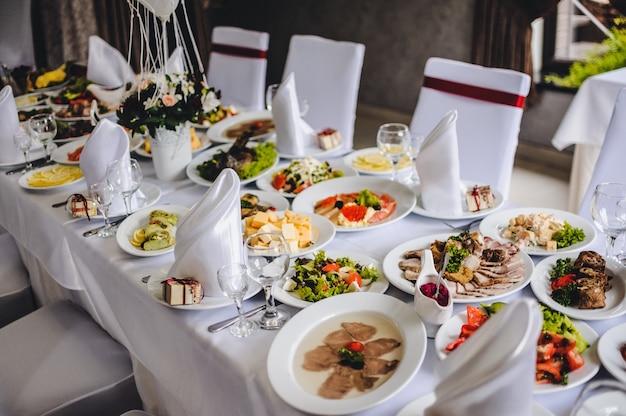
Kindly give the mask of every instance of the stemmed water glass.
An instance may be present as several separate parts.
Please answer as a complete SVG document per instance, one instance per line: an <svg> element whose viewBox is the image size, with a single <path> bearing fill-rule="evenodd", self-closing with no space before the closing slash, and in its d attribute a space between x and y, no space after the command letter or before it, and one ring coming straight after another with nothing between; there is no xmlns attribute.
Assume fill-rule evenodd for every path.
<svg viewBox="0 0 626 416"><path fill-rule="evenodd" d="M105 180L95 183L89 186L89 196L96 206L102 215L105 223L104 227L98 232L97 236L105 238L115 235L115 229L111 226L108 214L109 208L113 200L114 192L112 187L105 178Z"/></svg>
<svg viewBox="0 0 626 416"><path fill-rule="evenodd" d="M132 211L130 204L130 198L140 187L142 180L142 170L137 160L131 158L129 159L121 159L115 160L109 163L107 169L107 179L116 193L122 196L125 205L126 215L130 215Z"/></svg>
<svg viewBox="0 0 626 416"><path fill-rule="evenodd" d="M258 323L247 319L244 314L242 305L244 297L249 287L249 277L245 265L240 263L233 263L222 266L217 272L219 285L225 295L234 300L237 310L239 318L236 324L232 325L229 332L236 337L245 337L250 335L259 329Z"/></svg>
<svg viewBox="0 0 626 416"><path fill-rule="evenodd" d="M270 111L272 110L272 105L274 97L277 91L281 84L271 84L267 86L265 98L266 109ZM300 116L303 117L308 113L309 109L309 104L307 99L301 99L298 104L299 104Z"/></svg>
<svg viewBox="0 0 626 416"><path fill-rule="evenodd" d="M388 123L380 126L377 135L377 145L382 154L388 158L392 165L392 180L398 181L397 166L402 157L406 155L410 139L410 133L407 125L400 123Z"/></svg>
<svg viewBox="0 0 626 416"><path fill-rule="evenodd" d="M22 151L24 156L25 161L25 165L24 172L32 170L33 166L29 158L29 152L32 145L32 137L28 134L22 130L18 130L13 137L14 143L18 150Z"/></svg>
<svg viewBox="0 0 626 416"><path fill-rule="evenodd" d="M281 279L288 270L290 258L287 245L282 235L277 233L258 233L250 236L245 240L246 260L248 272L251 278L263 286L266 302L266 311L259 321L261 329L280 329L290 317L288 313L276 308L273 290L275 282Z"/></svg>
<svg viewBox="0 0 626 416"><path fill-rule="evenodd" d="M617 237L626 231L626 221L624 221L625 214L619 207L619 203L626 198L626 184L605 182L597 185L591 200L591 215L595 225L605 236L606 240L606 257L616 259L615 244Z"/></svg>
<svg viewBox="0 0 626 416"><path fill-rule="evenodd" d="M423 135L416 133L410 133L409 144L407 148L407 153L410 159L411 167L411 173L407 180L407 184L411 186L419 184L419 178L416 165L417 156L418 156L421 145L424 139Z"/></svg>
<svg viewBox="0 0 626 416"><path fill-rule="evenodd" d="M44 148L46 161L45 165L53 163L50 159L49 145L51 140L57 135L57 123L54 114L48 113L34 115L30 118L28 124L30 133L32 137L42 143Z"/></svg>

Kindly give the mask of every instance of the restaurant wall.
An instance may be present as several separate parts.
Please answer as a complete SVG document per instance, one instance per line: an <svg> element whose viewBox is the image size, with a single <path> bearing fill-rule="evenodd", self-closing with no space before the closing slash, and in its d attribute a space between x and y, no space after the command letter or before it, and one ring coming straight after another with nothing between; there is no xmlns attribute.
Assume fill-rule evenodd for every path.
<svg viewBox="0 0 626 416"><path fill-rule="evenodd" d="M268 53L268 83L280 82L291 34L313 34L332 39L363 43L366 47L359 96L360 102L411 114L416 104L425 62L431 55L466 61L470 60L474 0L245 0L211 1L209 16L211 26L230 25L268 32L270 36L270 45Z"/></svg>

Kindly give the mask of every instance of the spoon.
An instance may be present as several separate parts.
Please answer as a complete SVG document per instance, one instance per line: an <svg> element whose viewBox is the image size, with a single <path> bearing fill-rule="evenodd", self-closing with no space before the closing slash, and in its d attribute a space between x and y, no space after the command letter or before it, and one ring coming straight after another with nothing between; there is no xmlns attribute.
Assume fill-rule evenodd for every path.
<svg viewBox="0 0 626 416"><path fill-rule="evenodd" d="M446 269L449 262L450 256L449 252L446 252L444 258L443 265L438 274L438 277L436 285L436 290L434 295L434 299L438 298L440 288L443 275Z"/></svg>

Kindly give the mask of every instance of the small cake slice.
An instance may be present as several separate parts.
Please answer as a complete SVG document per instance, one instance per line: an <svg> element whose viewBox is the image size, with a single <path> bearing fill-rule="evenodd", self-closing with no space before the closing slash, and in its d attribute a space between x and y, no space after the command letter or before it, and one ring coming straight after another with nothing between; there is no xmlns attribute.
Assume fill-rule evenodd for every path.
<svg viewBox="0 0 626 416"><path fill-rule="evenodd" d="M322 149L327 150L335 148L342 144L342 138L340 133L338 130L327 128L317 134L318 142L318 146Z"/></svg>
<svg viewBox="0 0 626 416"><path fill-rule="evenodd" d="M75 194L69 197L69 206L71 211L72 217L87 217L89 218L97 215L97 208L94 202L90 199L86 199L83 195L79 194Z"/></svg>
<svg viewBox="0 0 626 416"><path fill-rule="evenodd" d="M481 186L475 185L472 189L466 192L466 199L469 212L474 212L495 207L494 206L494 197L489 185Z"/></svg>
<svg viewBox="0 0 626 416"><path fill-rule="evenodd" d="M200 282L192 279L186 279L170 278L162 282L163 290L163 297L164 301L171 305L182 305L197 304L201 302L203 295L202 286Z"/></svg>

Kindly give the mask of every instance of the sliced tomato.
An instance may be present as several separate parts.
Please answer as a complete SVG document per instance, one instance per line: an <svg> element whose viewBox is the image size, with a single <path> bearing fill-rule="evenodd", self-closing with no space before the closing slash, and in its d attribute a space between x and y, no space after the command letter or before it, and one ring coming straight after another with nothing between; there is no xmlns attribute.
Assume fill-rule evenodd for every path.
<svg viewBox="0 0 626 416"><path fill-rule="evenodd" d="M476 307L471 305L467 305L466 309L467 313L468 324L473 326L480 327L488 318L487 314L480 309Z"/></svg>
<svg viewBox="0 0 626 416"><path fill-rule="evenodd" d="M576 276L575 274L566 274L556 279L551 282L551 290L555 290L563 287L575 282L575 280L574 280Z"/></svg>
<svg viewBox="0 0 626 416"><path fill-rule="evenodd" d="M322 269L322 271L326 273L330 272L334 272L339 270L340 269L340 265L336 263L327 263Z"/></svg>
<svg viewBox="0 0 626 416"><path fill-rule="evenodd" d="M344 279L347 284L349 285L353 283L354 281L360 288L362 285L362 278L360 274L356 272L353 272L349 274L349 276L345 279Z"/></svg>
<svg viewBox="0 0 626 416"><path fill-rule="evenodd" d="M560 367L556 366L554 361L550 362L542 363L537 363L536 368L536 381L541 384L542 383L557 383L561 381L562 377L560 371Z"/></svg>
<svg viewBox="0 0 626 416"><path fill-rule="evenodd" d="M297 187L293 192L293 193L297 194L301 192L305 189L311 186L311 183L307 182Z"/></svg>
<svg viewBox="0 0 626 416"><path fill-rule="evenodd" d="M578 369L582 367L585 363L584 359L580 353L574 349L572 349L566 353L566 357L570 371L573 371Z"/></svg>
<svg viewBox="0 0 626 416"><path fill-rule="evenodd" d="M445 347L446 351L452 351L456 349L456 348L464 343L467 338L464 337L460 337L451 342Z"/></svg>
<svg viewBox="0 0 626 416"><path fill-rule="evenodd" d="M275 189L279 190L283 188L287 182L287 178L285 174L279 173L274 176L274 177L272 181L272 185Z"/></svg>
<svg viewBox="0 0 626 416"><path fill-rule="evenodd" d="M553 357L556 352L556 348L553 343L548 343L546 344L538 345L537 350L537 362L543 362L548 361Z"/></svg>
<svg viewBox="0 0 626 416"><path fill-rule="evenodd" d="M464 324L463 326L462 324L460 336L463 337L469 337L480 327L468 324Z"/></svg>
<svg viewBox="0 0 626 416"><path fill-rule="evenodd" d="M364 344L360 342L356 341L350 341L346 346L347 349L353 352L358 353L362 352L364 349Z"/></svg>
<svg viewBox="0 0 626 416"><path fill-rule="evenodd" d="M367 207L358 205L348 205L343 207L340 211L347 220L352 222L356 222L361 221L364 219L367 212Z"/></svg>

